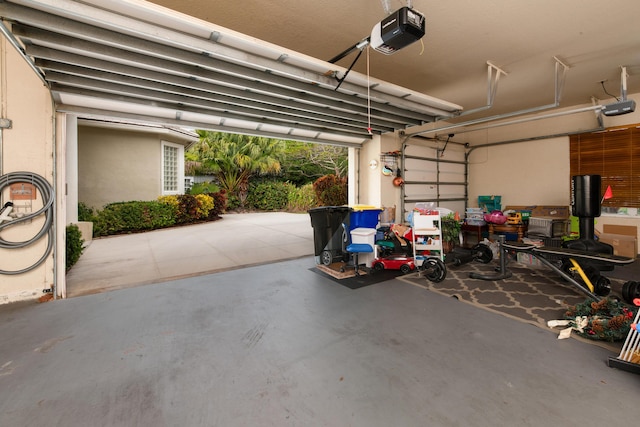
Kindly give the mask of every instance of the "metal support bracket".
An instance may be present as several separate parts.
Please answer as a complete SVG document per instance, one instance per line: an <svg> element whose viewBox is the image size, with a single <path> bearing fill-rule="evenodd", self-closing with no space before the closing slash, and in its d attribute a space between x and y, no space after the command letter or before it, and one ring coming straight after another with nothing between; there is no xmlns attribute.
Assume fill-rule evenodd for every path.
<svg viewBox="0 0 640 427"><path fill-rule="evenodd" d="M501 74L508 75L505 71L496 66L489 61L487 61L488 71L488 80L487 107L492 106L494 101L497 90L499 80ZM495 77L493 75L495 69Z"/></svg>
<svg viewBox="0 0 640 427"><path fill-rule="evenodd" d="M627 79L628 75L625 66L621 66L621 101L626 101L627 99Z"/></svg>
<svg viewBox="0 0 640 427"><path fill-rule="evenodd" d="M559 106L564 85L566 78L566 72L570 67L562 62L557 56L554 56L555 64L555 105Z"/></svg>
<svg viewBox="0 0 640 427"><path fill-rule="evenodd" d="M483 117L440 127L431 129L415 131L405 130L405 136L410 137L418 135L432 134L462 128L522 115L535 113L559 106L562 91L565 82L566 72L569 67L554 55L555 65L555 69L554 78L555 82L554 95L554 103L494 116ZM490 103L493 99L501 73L507 75L504 71L487 61L489 68L489 86L488 90ZM457 117L465 116L492 107L488 104L487 106L465 111ZM477 130L474 128L462 131L459 130L454 133L459 133ZM493 77L494 68L497 76Z"/></svg>
<svg viewBox="0 0 640 427"><path fill-rule="evenodd" d="M12 128L12 121L9 119L4 118L0 118L0 129L8 129Z"/></svg>

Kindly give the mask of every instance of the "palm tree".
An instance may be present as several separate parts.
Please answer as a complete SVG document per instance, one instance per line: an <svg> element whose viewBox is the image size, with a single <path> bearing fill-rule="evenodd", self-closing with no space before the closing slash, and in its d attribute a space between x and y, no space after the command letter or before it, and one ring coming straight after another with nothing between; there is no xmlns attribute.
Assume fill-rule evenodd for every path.
<svg viewBox="0 0 640 427"><path fill-rule="evenodd" d="M283 149L283 141L261 137L198 130L200 141L189 150L191 155L195 155L201 161L204 168L212 171L219 181L219 185L231 195L235 195L243 206L247 196L250 178L257 174L279 173L281 166L278 158Z"/></svg>

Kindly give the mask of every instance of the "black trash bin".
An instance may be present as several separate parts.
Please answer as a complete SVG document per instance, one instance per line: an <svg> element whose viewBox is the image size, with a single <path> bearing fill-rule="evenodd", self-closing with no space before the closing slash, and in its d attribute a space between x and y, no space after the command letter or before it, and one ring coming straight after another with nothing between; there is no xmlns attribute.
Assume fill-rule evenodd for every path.
<svg viewBox="0 0 640 427"><path fill-rule="evenodd" d="M308 210L314 232L314 253L317 264L330 265L333 261L343 260L345 255L344 251L346 232L348 233L350 213L352 209L346 206L323 206ZM343 224L347 227L345 231Z"/></svg>

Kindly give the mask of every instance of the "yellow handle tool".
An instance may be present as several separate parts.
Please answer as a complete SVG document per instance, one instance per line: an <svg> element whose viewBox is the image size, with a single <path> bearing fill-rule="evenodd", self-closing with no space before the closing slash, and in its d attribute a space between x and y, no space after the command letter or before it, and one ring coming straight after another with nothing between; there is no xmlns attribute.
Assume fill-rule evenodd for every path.
<svg viewBox="0 0 640 427"><path fill-rule="evenodd" d="M569 259L573 265L573 267L569 269L572 271L577 271L580 276L589 289L592 293L596 291L593 285L578 263L577 261L572 258L569 258Z"/></svg>

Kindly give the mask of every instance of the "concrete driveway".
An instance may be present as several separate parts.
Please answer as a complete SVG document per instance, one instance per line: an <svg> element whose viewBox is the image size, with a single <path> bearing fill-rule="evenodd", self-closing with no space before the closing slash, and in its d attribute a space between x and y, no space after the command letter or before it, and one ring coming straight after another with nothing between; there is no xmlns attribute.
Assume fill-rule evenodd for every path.
<svg viewBox="0 0 640 427"><path fill-rule="evenodd" d="M79 261L66 275L67 297L76 296L194 276L313 255L313 230L308 213L263 212L259 213L225 214L222 219L214 222L126 235L95 239L85 250Z"/></svg>

